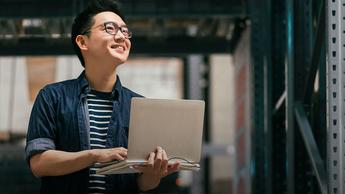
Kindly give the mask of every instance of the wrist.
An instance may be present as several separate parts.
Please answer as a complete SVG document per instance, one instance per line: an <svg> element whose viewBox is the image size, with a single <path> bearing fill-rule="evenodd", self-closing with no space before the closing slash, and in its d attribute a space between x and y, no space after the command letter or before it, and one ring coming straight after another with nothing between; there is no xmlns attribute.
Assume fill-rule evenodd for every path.
<svg viewBox="0 0 345 194"><path fill-rule="evenodd" d="M142 173L139 178L142 181L138 181L141 182L140 186L140 190L145 191L150 190L155 188L160 184L161 178L160 176L157 176L153 174Z"/></svg>
<svg viewBox="0 0 345 194"><path fill-rule="evenodd" d="M94 149L90 149L92 150L87 150L88 152L89 159L90 157L91 159L92 164L96 163L98 160L98 153L97 155L98 152Z"/></svg>

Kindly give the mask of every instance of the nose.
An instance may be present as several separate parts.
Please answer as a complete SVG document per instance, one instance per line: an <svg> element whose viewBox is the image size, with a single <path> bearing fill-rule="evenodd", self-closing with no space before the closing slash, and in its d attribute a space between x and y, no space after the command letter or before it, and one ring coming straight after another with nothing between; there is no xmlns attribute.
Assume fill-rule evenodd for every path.
<svg viewBox="0 0 345 194"><path fill-rule="evenodd" d="M124 41L125 40L125 36L123 34L120 29L119 29L114 36L115 40L123 40Z"/></svg>

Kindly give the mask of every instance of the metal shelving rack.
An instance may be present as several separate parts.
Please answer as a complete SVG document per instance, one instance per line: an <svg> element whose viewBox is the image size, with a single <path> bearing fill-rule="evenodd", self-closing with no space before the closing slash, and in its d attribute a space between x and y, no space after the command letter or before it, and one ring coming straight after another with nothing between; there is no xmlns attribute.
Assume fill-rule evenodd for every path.
<svg viewBox="0 0 345 194"><path fill-rule="evenodd" d="M326 38L325 33L327 28L344 34L344 30L338 27L345 18L341 15L336 15L338 22L335 27L331 23L326 27L326 10L329 4L334 4L340 14L345 4L335 0L317 0L261 0L259 1L249 1L251 25L252 29L252 44L253 88L255 92L253 99L253 118L252 159L252 193L284 193L288 194L303 193L326 193L332 183L327 177L339 180L338 186L344 184L339 173L345 170L339 157L344 157L340 144L345 142L339 138L342 134L337 135L337 140L332 133L327 137L328 131L326 125L326 106L329 110L329 117L335 116L330 111L338 110L336 120L338 133L341 129L340 125L343 108L341 104L329 105L345 101L340 94L336 94L330 89L344 89L344 86L328 87L329 98L326 102L326 68L329 67L328 71L333 70L332 66L326 66ZM333 72L333 76L338 75L337 82L332 78L328 78L328 84L340 84L345 82L339 78L344 75L339 62L345 60L340 54L336 53L338 63L334 63L337 72ZM327 172L327 165L339 174L333 176L331 172ZM328 21L337 21L331 18L334 12L328 11ZM334 143L338 148L330 148L326 142ZM340 52L340 46L332 45L335 52ZM337 188L334 193L344 193ZM340 33L336 39L340 43ZM334 40L329 35L329 43ZM329 156L338 157L335 161ZM328 123L330 127L332 122L329 118ZM267 33L263 33L262 28L265 28ZM333 95L337 95L336 99L332 99ZM328 56L330 61L332 56Z"/></svg>
<svg viewBox="0 0 345 194"><path fill-rule="evenodd" d="M327 118L328 140L328 178L329 186L328 190L330 194L345 193L344 185L345 177L345 166L344 162L345 156L345 135L344 131L345 111L345 55L345 41L344 37L345 33L345 0L328 0L327 13L328 16L327 21L328 35L327 33L328 43L327 87Z"/></svg>

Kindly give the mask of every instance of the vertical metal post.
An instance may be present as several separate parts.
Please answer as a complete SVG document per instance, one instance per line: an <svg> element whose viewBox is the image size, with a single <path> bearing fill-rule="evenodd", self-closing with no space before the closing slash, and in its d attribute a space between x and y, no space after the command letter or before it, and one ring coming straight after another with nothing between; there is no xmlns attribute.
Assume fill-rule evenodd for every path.
<svg viewBox="0 0 345 194"><path fill-rule="evenodd" d="M264 80L263 78L264 84L264 114L264 131L266 138L265 137L266 152L265 156L266 160L265 169L266 182L265 184L266 190L266 194L272 194L272 183L273 185L272 176L272 168L273 164L272 157L272 150L273 152L272 145L273 138L272 133L273 133L272 124L272 112L273 108L272 99L272 69L272 38L271 34L272 32L271 18L272 12L271 4L272 4L271 0L266 0L263 4L265 8L265 13L264 17L267 21L265 27L268 31L265 36L266 43L267 45L265 49L265 55L263 58L263 66Z"/></svg>
<svg viewBox="0 0 345 194"><path fill-rule="evenodd" d="M16 78L17 62L17 60L19 59L15 58L13 59L12 60L11 75L11 79L10 96L9 108L8 115L9 113L8 120L8 130L7 128L8 134L11 134L13 131L14 114L15 95Z"/></svg>
<svg viewBox="0 0 345 194"><path fill-rule="evenodd" d="M345 24L345 0L327 0L327 18L328 48L327 53L328 57L327 66L327 111L328 149L328 154L329 186L328 190L330 194L345 194L344 183L344 169L345 149L344 151L345 143L344 123L345 121L344 111L345 101L345 52L345 40L344 36Z"/></svg>
<svg viewBox="0 0 345 194"><path fill-rule="evenodd" d="M272 149L271 147L272 155L272 194L286 192L287 188L287 160L286 147L287 143L286 138L286 106L286 73L285 69L287 44L286 37L287 32L286 19L286 1L272 0L272 34L271 32L272 40L272 47L271 51L272 61L272 102L275 106L272 115Z"/></svg>
<svg viewBox="0 0 345 194"><path fill-rule="evenodd" d="M251 0L249 10L250 8L252 24L251 42L253 74L252 75L254 90L252 99L254 102L253 110L252 114L254 119L253 126L251 147L252 159L252 171L252 193L259 194L272 194L272 166L273 168L272 161L272 52L271 48L272 38L271 33L272 29L271 20L272 10L271 6L272 2L271 0Z"/></svg>
<svg viewBox="0 0 345 194"><path fill-rule="evenodd" d="M294 0L286 0L287 16L287 46L286 72L286 86L287 90L286 111L287 145L287 194L295 194L295 167L294 162L295 164L294 141L295 134L294 121L295 123L294 116Z"/></svg>
<svg viewBox="0 0 345 194"><path fill-rule="evenodd" d="M202 76L204 64L204 57L201 55L191 55L186 58L185 63L186 63L185 72L186 76L184 77L188 80L185 80L186 85L185 86L185 97L191 99L205 99L204 89L203 91L205 81ZM209 189L208 165L205 159L200 162L202 167L199 172L193 172L193 179L191 189L191 194L207 194ZM204 135L204 140L209 137L205 137L205 132ZM205 127L207 131L206 122Z"/></svg>

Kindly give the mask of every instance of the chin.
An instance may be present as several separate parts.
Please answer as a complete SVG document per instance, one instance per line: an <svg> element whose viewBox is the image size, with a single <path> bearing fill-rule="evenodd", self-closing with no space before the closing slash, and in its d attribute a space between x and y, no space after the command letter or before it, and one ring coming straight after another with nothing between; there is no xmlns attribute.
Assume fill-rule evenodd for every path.
<svg viewBox="0 0 345 194"><path fill-rule="evenodd" d="M116 65L120 65L124 63L126 63L124 62L128 59L127 58L123 58L115 57L114 59L113 57L113 62L114 60Z"/></svg>
<svg viewBox="0 0 345 194"><path fill-rule="evenodd" d="M126 53L121 54L117 53L112 53L112 56L115 60L120 62L123 63L126 61L127 61L128 57L128 54Z"/></svg>
<svg viewBox="0 0 345 194"><path fill-rule="evenodd" d="M117 60L117 64L120 64L118 65L125 63L127 61L125 60Z"/></svg>
<svg viewBox="0 0 345 194"><path fill-rule="evenodd" d="M115 68L116 68L122 65L123 64L125 63L116 63L114 64Z"/></svg>
<svg viewBox="0 0 345 194"><path fill-rule="evenodd" d="M119 64L122 64L126 62L127 60L127 58L121 58L123 59L120 58L116 58L119 60L117 60Z"/></svg>

